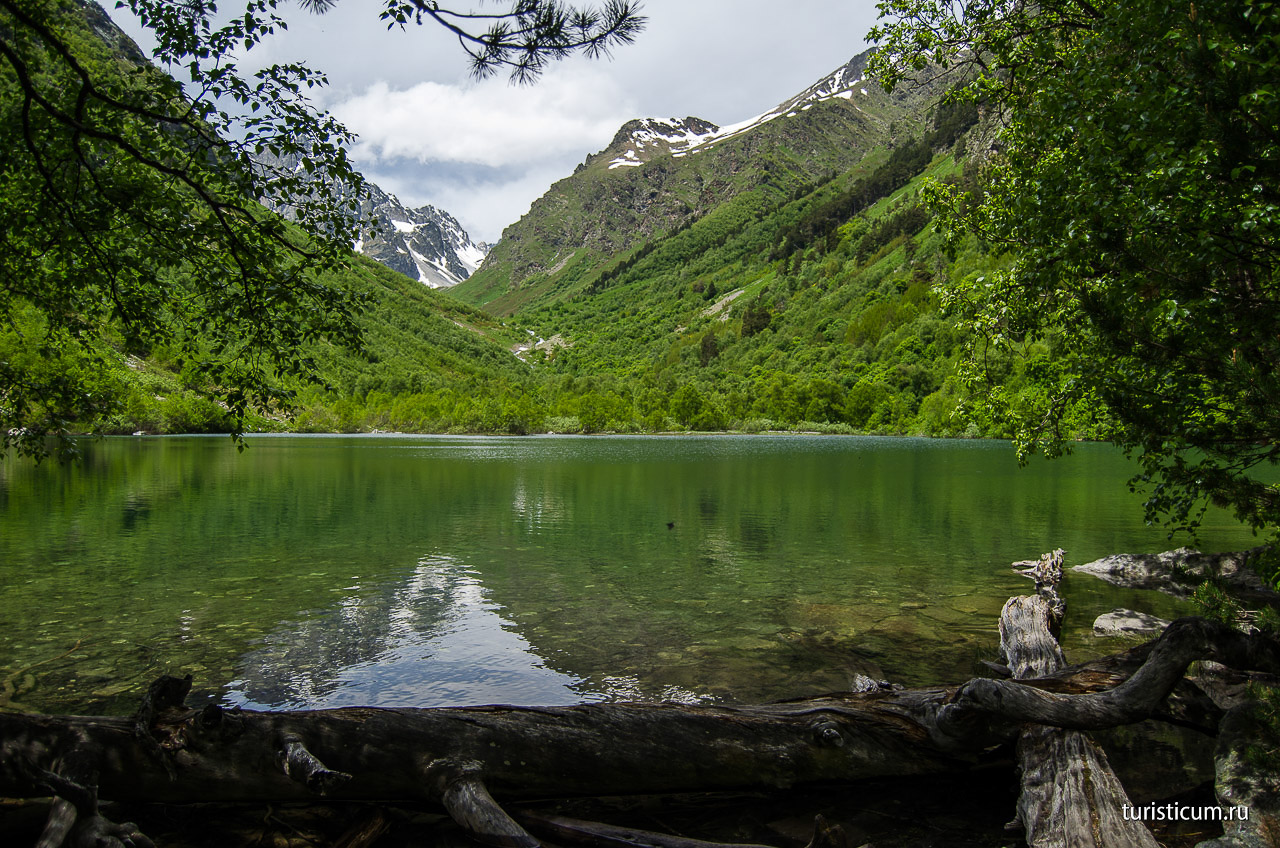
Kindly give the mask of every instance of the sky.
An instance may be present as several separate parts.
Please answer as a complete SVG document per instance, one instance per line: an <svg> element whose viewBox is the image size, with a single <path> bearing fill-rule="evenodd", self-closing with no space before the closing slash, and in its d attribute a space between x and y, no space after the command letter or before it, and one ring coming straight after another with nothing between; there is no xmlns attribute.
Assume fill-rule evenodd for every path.
<svg viewBox="0 0 1280 848"><path fill-rule="evenodd" d="M492 242L556 181L569 175L587 156L607 146L622 123L637 117L700 117L720 125L736 123L766 111L842 65L867 47L865 36L878 17L873 0L646 0L641 9L649 21L635 43L616 48L610 60L575 57L553 64L534 85L513 85L503 76L478 82L470 79L467 58L451 36L433 23L389 31L377 18L381 4L368 0L345 0L319 16L291 4L281 5L290 28L240 59L245 72L275 62L300 61L327 74L331 85L314 98L361 138L350 153L363 173L410 207L431 204L454 215L475 240ZM145 35L108 0L101 0L108 13L147 50ZM478 8L476 0L456 0L453 9Z"/></svg>

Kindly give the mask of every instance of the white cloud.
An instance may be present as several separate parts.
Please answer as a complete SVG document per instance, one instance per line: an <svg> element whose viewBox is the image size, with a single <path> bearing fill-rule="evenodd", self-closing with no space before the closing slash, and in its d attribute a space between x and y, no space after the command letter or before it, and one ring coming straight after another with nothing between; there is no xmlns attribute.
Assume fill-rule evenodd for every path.
<svg viewBox="0 0 1280 848"><path fill-rule="evenodd" d="M634 45L618 47L613 61L587 61L579 57L554 64L534 86L515 87L501 77L479 83L468 81L466 59L450 34L432 24L389 30L376 14L383 4L351 1L315 16L290 3L281 5L290 27L242 58L244 72L273 61L301 61L328 74L332 88L312 92L318 104L333 112L362 139L352 156L367 175L412 205L431 203L455 215L473 234L491 241L555 181L568 175L577 163L605 146L622 123L635 117L692 115L729 125L773 107L864 49L863 36L877 14L871 1L794 0L781 12L775 0L644 0L643 9L650 23ZM145 43L147 33L112 3L100 0L108 12ZM454 0L458 9L482 6L477 0ZM237 11L242 0L226 2L228 15Z"/></svg>
<svg viewBox="0 0 1280 848"><path fill-rule="evenodd" d="M554 67L534 86L511 86L504 78L459 85L428 81L397 90L384 81L377 81L360 94L332 105L332 112L348 126L358 130L361 139L352 154L357 160L378 163L407 158L423 163L448 161L495 167L533 164L572 153L579 158L606 145L621 124L634 115L635 108L615 81L591 74L589 67Z"/></svg>

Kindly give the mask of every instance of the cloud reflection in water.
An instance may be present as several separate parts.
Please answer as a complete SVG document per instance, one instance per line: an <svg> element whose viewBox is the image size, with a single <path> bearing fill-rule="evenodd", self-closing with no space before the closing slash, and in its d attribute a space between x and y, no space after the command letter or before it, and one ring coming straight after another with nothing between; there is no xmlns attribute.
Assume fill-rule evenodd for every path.
<svg viewBox="0 0 1280 848"><path fill-rule="evenodd" d="M239 677L226 685L225 703L253 709L315 709L347 706L420 707L496 703L555 705L581 702L580 679L548 668L529 643L500 612L503 607L489 600L476 573L449 556L433 555L422 558L407 581L370 589L356 585L337 607L302 621L288 623L267 636L262 647L244 657Z"/></svg>

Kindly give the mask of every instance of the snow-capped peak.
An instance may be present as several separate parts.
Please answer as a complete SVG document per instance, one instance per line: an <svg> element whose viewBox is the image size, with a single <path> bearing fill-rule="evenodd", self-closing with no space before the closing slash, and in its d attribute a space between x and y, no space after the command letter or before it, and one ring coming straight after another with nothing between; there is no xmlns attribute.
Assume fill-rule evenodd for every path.
<svg viewBox="0 0 1280 848"><path fill-rule="evenodd" d="M700 145L706 140L715 136L719 129L715 124L696 117L682 118L643 118L630 121L623 126L616 135L609 149L622 151L607 165L611 169L619 167L639 165L658 154L665 153L679 154Z"/></svg>
<svg viewBox="0 0 1280 848"><path fill-rule="evenodd" d="M431 287L450 287L466 279L480 266L488 249L474 243L459 223L448 213L429 205L413 209L406 208L397 198L371 184L370 190L361 210L367 217L373 217L379 226L364 232L356 247L358 251Z"/></svg>
<svg viewBox="0 0 1280 848"><path fill-rule="evenodd" d="M444 211L428 205L413 209L407 208L395 197L371 182L366 182L364 195L359 202L359 217L376 221L376 227L363 229L353 246L355 251L432 287L450 287L466 279L479 267L488 251L488 245L476 245L456 219ZM304 165L297 157L283 158L263 154L257 158L259 167L277 172L285 170L304 171ZM287 218L289 210L280 210Z"/></svg>
<svg viewBox="0 0 1280 848"><path fill-rule="evenodd" d="M850 100L868 96L867 86L872 85L865 79L866 53L834 71L799 94L764 113L734 124L721 127L699 118L646 118L630 121L621 128L608 149L618 154L607 164L609 169L641 165L659 153L669 153L677 158L698 152L726 139L740 135L779 117L794 115L824 101L839 98Z"/></svg>

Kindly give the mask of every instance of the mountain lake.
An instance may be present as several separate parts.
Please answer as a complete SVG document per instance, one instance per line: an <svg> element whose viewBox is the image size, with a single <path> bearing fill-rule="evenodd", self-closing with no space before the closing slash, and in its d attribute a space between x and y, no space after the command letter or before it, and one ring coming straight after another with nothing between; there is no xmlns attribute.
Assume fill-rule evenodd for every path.
<svg viewBox="0 0 1280 848"><path fill-rule="evenodd" d="M159 674L194 675L193 704L212 701L251 708L579 703L611 699L754 703L848 689L864 676L909 685L966 680L980 660L997 658L997 615L1008 597L1032 588L1009 564L1061 546L1073 565L1116 552L1154 552L1183 544L1142 521L1142 497L1125 486L1135 467L1111 446L1080 443L1070 457L1019 467L1008 443L843 436L456 437L378 436L251 436L240 453L226 436L115 438L85 443L82 462L69 466L8 458L0 466L0 687L8 708L127 715ZM1121 589L1069 572L1064 643L1074 662L1124 647L1090 632L1096 614L1126 606L1170 619L1190 611L1188 604L1154 592ZM1223 515L1211 513L1200 536L1202 550L1228 550L1256 543Z"/></svg>

